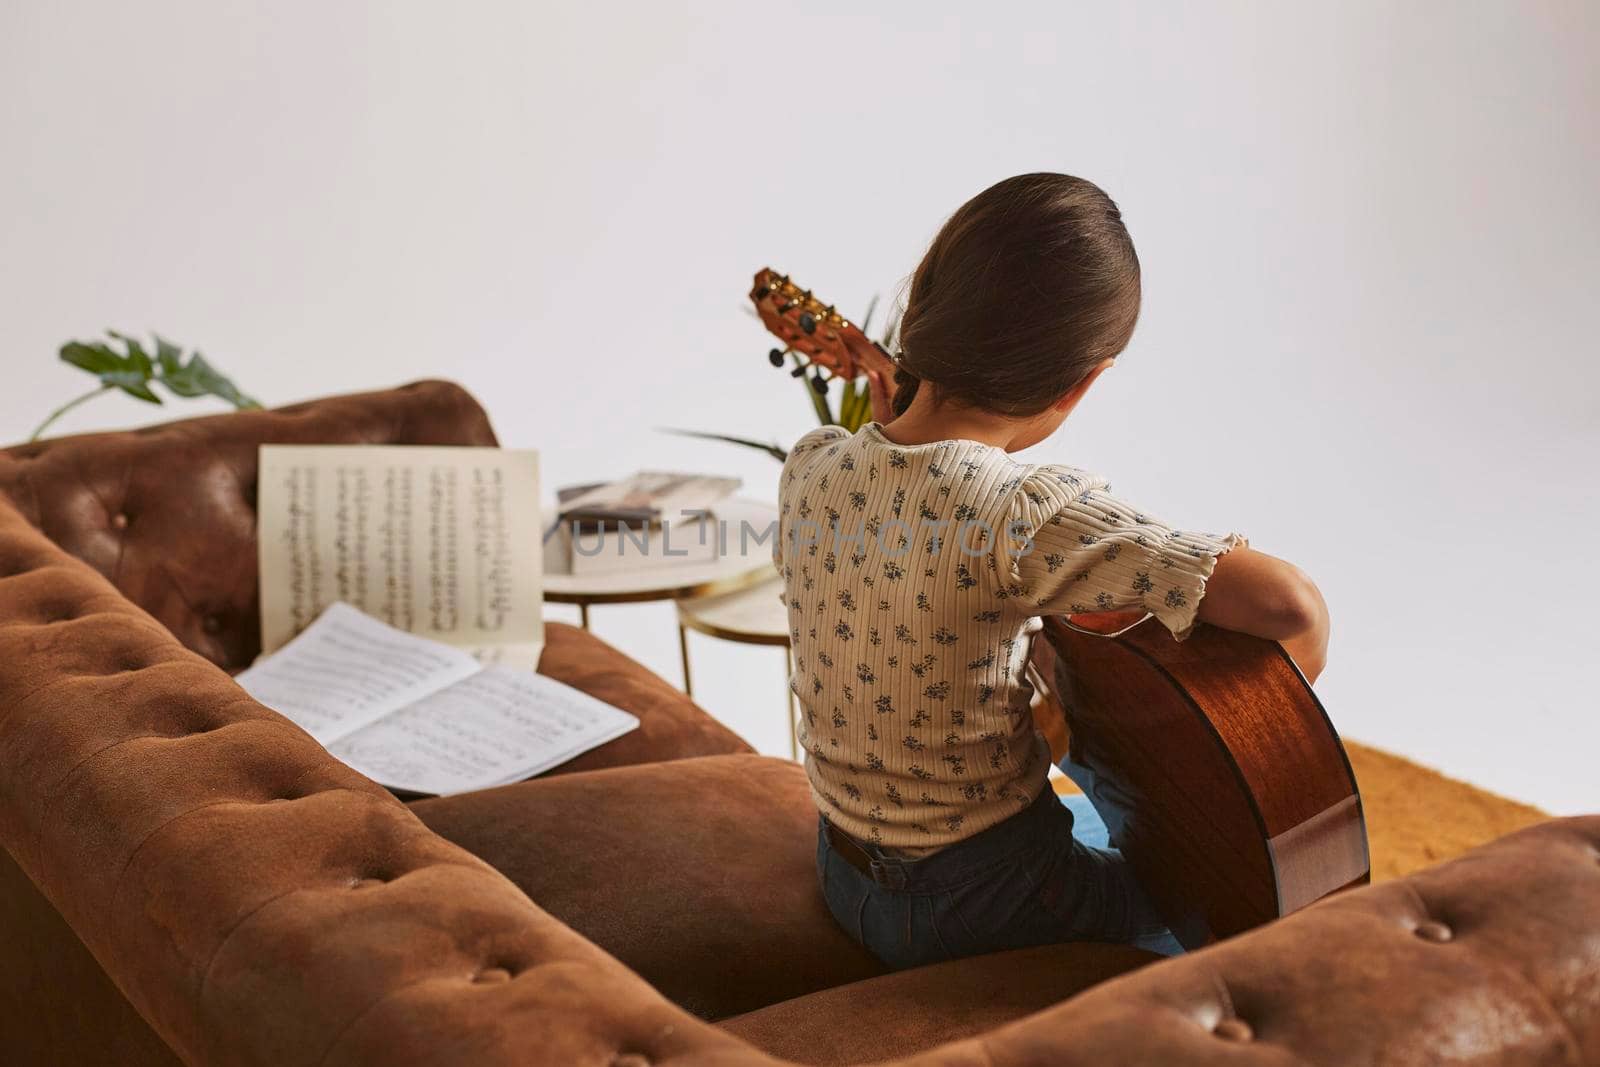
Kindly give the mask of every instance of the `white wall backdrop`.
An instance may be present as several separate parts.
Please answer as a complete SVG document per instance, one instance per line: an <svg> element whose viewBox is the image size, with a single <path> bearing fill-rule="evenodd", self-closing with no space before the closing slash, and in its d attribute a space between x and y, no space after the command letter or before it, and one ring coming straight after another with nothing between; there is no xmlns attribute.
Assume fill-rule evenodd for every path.
<svg viewBox="0 0 1600 1067"><path fill-rule="evenodd" d="M753 5L660 5L187 0L136 4L11 0L0 8L0 315L5 337L0 429L13 440L86 383L53 360L59 343L107 328L161 331L206 353L269 404L443 374L484 399L506 444L542 448L550 485L664 465L728 470L768 496L776 467L764 458L657 433L676 424L792 440L810 420L798 389L764 364L765 336L740 310L750 273L771 262L851 308L897 286L948 211L993 180L1028 169L1059 169L1096 179L1120 201L1145 265L1146 309L1132 347L1085 407L1037 456L1104 470L1122 492L1186 526L1236 530L1312 572L1329 598L1337 633L1321 695L1344 732L1560 812L1600 809L1595 688L1599 433L1595 291L1600 269L1600 7L1585 3L1105 5L972 3ZM779 652L694 641L702 701L767 751L783 751ZM675 679L676 648L669 607L596 609L598 632ZM200 412L103 398L65 425L80 431Z"/></svg>

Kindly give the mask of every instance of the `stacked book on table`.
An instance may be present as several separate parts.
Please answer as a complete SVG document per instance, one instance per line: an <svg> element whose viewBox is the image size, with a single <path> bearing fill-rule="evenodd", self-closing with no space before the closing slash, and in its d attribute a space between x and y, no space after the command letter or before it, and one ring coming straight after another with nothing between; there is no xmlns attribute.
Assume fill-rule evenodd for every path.
<svg viewBox="0 0 1600 1067"><path fill-rule="evenodd" d="M708 563L719 556L720 530L715 506L740 487L737 478L682 473L642 471L616 482L571 487L558 491L558 519L548 539L565 572L578 576L595 576Z"/></svg>

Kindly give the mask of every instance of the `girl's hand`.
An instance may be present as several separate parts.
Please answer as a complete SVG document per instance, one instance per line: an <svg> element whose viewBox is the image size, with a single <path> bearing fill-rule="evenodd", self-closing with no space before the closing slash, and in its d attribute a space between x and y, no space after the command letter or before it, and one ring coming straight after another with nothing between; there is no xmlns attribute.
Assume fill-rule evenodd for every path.
<svg viewBox="0 0 1600 1067"><path fill-rule="evenodd" d="M894 418L892 401L895 390L894 379L896 367L892 359L880 348L864 336L852 331L844 334L840 339L851 358L852 366L837 370L846 377L853 377L860 373L867 377L873 420L881 425L886 424Z"/></svg>
<svg viewBox="0 0 1600 1067"><path fill-rule="evenodd" d="M892 405L892 383L884 371L876 369L868 369L866 373L873 421L881 425L885 425L892 421L895 416Z"/></svg>

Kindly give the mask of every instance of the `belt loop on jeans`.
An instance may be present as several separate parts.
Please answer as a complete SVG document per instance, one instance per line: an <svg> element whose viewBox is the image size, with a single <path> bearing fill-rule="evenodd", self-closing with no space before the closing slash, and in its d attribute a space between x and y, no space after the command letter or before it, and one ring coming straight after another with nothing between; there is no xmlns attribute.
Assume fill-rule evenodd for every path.
<svg viewBox="0 0 1600 1067"><path fill-rule="evenodd" d="M875 857L853 838L824 819L824 833L829 844L834 853L880 887L892 890L902 890L908 881L905 863Z"/></svg>
<svg viewBox="0 0 1600 1067"><path fill-rule="evenodd" d="M899 862L882 860L874 858L870 861L868 874L879 887L894 891L904 890L907 881L905 865Z"/></svg>

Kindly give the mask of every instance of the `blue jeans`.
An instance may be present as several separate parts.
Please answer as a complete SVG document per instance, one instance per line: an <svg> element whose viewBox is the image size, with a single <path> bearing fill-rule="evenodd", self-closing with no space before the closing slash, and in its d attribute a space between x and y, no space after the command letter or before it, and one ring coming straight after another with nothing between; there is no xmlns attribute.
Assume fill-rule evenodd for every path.
<svg viewBox="0 0 1600 1067"><path fill-rule="evenodd" d="M996 951L1072 941L1121 942L1169 955L1182 952L1119 851L1087 847L1073 836L1073 816L1048 787L1028 809L968 839L921 859L900 859L869 843L858 843L871 860L871 874L864 873L835 852L823 827L818 831L817 862L823 894L837 923L885 964L898 969ZM1067 773L1084 772L1085 792L1105 816L1114 843L1122 819L1112 805L1117 798L1089 769L1075 763Z"/></svg>

